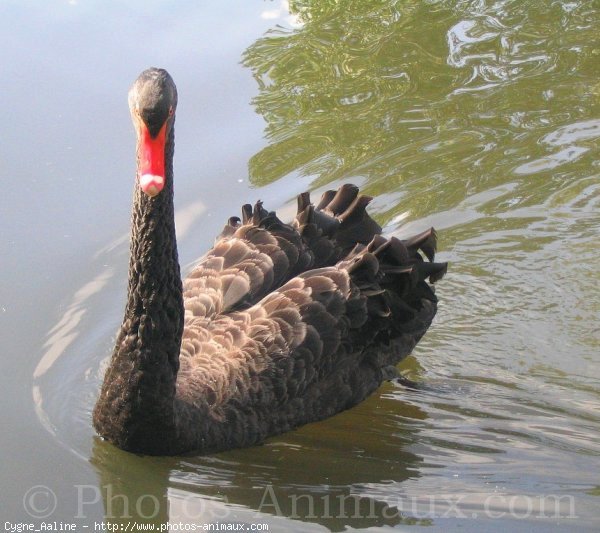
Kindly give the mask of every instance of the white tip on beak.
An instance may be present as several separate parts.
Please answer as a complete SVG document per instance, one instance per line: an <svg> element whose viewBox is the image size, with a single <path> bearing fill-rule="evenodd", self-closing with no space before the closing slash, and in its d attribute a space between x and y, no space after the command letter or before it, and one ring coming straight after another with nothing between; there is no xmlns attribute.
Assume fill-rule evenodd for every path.
<svg viewBox="0 0 600 533"><path fill-rule="evenodd" d="M164 185L164 177L156 175L149 174L145 174L140 176L139 183L141 188L144 193L150 197L154 197L163 189Z"/></svg>

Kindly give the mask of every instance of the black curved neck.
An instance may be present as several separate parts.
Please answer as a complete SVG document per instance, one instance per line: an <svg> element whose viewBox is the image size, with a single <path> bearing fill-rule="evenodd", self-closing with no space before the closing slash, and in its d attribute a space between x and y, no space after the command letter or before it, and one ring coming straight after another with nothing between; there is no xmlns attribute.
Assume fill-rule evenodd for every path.
<svg viewBox="0 0 600 533"><path fill-rule="evenodd" d="M174 405L184 315L182 289L176 242L173 200L173 171L174 131L172 127L165 149L165 187L154 199L149 197L135 184L132 216L128 291L125 314L94 415L94 422L99 433L126 449L134 449L139 441L162 434L176 437L176 416Z"/></svg>
<svg viewBox="0 0 600 533"><path fill-rule="evenodd" d="M165 187L155 198L148 197L139 186L135 186L131 226L130 255L127 305L122 330L126 335L135 335L137 349L149 355L139 364L148 366L154 369L163 365L171 368L174 382L177 373L179 353L183 323L183 298L176 239L173 198L173 171L174 131L172 128L165 150Z"/></svg>

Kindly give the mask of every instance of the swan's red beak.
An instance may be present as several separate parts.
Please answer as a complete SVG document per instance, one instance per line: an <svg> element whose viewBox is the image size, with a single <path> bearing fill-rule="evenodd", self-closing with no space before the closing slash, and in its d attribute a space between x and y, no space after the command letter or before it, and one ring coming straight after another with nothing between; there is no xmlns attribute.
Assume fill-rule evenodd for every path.
<svg viewBox="0 0 600 533"><path fill-rule="evenodd" d="M165 183L165 150L167 122L165 122L156 137L152 137L146 125L141 121L140 130L140 150L139 173L139 184L143 192L152 198L162 191Z"/></svg>

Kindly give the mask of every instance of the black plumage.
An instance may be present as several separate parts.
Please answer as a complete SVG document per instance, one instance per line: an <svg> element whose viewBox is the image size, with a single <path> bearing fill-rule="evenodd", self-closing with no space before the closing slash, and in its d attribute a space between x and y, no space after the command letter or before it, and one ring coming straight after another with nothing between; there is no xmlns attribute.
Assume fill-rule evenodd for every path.
<svg viewBox="0 0 600 533"><path fill-rule="evenodd" d="M444 275L447 265L433 262L437 240L433 228L406 241L381 237L381 229L365 210L370 200L350 184L325 193L316 207L305 192L298 197L298 214L292 224L285 224L259 202L242 207L242 218L231 217L215 244L182 283L178 263L173 212L173 125L177 91L168 73L151 68L139 77L129 94L134 122L161 115L167 125L164 190L150 196L136 185L133 206L128 296L125 315L93 415L94 426L100 435L125 450L151 454L204 453L259 443L268 437L329 416L359 403L392 375L395 365L409 354L431 323L438 303L430 284ZM158 102L159 111L143 107L145 102Z"/></svg>

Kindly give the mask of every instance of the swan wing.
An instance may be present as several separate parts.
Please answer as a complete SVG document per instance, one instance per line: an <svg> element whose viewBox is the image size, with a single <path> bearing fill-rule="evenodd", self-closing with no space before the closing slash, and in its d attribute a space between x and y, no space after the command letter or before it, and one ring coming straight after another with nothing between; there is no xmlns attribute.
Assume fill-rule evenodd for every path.
<svg viewBox="0 0 600 533"><path fill-rule="evenodd" d="M446 264L426 261L422 254L432 253L435 246L435 232L430 230L414 239L403 241L376 236L368 245L359 244L337 265L314 269L296 276L249 308L210 320L189 316L182 344L178 382L178 397L184 404L202 412L202 437L208 449L223 446L246 446L305 423L322 419L357 404L394 373L394 366L410 353L429 326L436 312L437 299L429 282L440 278L446 271Z"/></svg>
<svg viewBox="0 0 600 533"><path fill-rule="evenodd" d="M382 231L380 227L366 212L366 207L372 198L359 195L358 188L352 185L344 185L336 191L326 191L317 206L311 204L308 192L298 196L298 213L294 221L288 225L279 220L274 212L267 211L259 201L253 206L248 204L242 207L242 218L231 217L215 244L184 281L184 297L186 313L201 318L212 318L230 311L249 307L296 275L317 267L333 265L342 258L358 243L365 244Z"/></svg>

